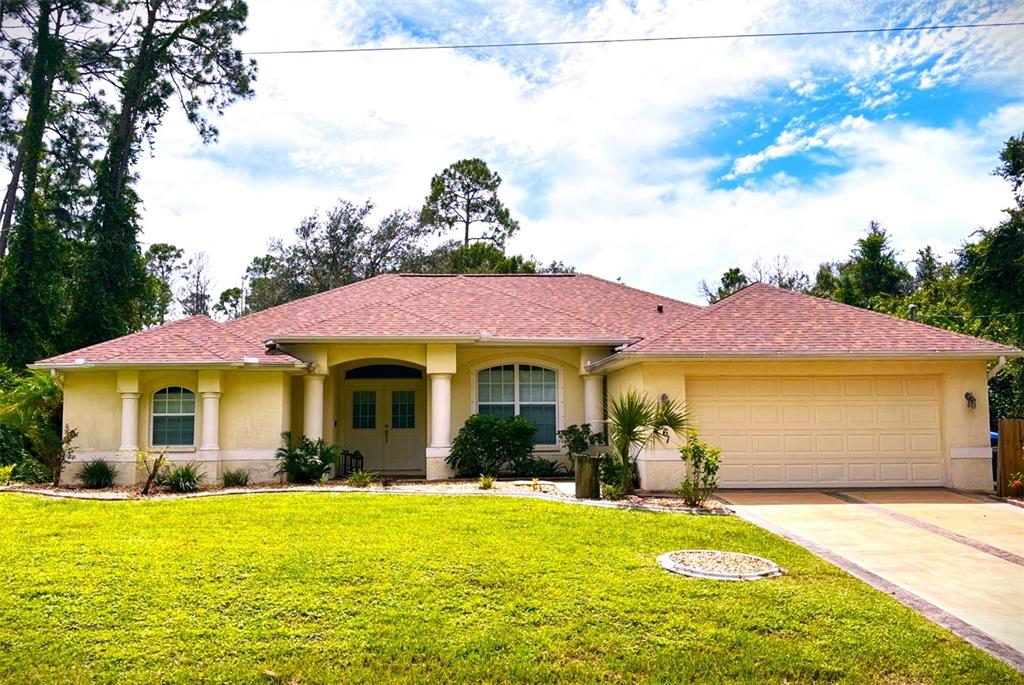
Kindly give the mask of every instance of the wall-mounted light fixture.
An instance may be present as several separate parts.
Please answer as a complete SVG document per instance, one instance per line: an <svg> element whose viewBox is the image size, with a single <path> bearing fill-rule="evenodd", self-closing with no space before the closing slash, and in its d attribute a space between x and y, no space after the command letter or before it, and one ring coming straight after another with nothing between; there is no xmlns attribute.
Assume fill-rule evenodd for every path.
<svg viewBox="0 0 1024 685"><path fill-rule="evenodd" d="M968 391L964 395L968 408L975 409L977 404L977 400L972 392Z"/></svg>

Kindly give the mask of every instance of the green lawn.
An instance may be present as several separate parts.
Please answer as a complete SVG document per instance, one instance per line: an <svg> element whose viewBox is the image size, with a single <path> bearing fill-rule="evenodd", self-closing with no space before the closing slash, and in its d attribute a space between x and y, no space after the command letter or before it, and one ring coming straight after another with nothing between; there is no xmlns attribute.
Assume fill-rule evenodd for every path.
<svg viewBox="0 0 1024 685"><path fill-rule="evenodd" d="M0 682L405 682L441 681L784 682L1024 682L1020 675L885 596L793 545L737 519L601 509L510 498L293 494L146 502L82 502L0 492ZM679 548L720 548L768 556L790 570L784 578L745 584L695 580L669 574L656 566L656 554Z"/></svg>

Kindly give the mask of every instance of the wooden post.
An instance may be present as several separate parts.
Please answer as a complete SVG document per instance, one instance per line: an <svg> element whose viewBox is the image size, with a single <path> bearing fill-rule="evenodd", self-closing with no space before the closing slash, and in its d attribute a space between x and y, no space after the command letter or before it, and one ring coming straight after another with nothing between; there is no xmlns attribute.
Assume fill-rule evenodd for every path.
<svg viewBox="0 0 1024 685"><path fill-rule="evenodd" d="M600 457L588 456L577 456L575 462L575 498L580 499L600 499L599 469Z"/></svg>
<svg viewBox="0 0 1024 685"><path fill-rule="evenodd" d="M1011 474L1024 472L1024 419L1000 419L999 424L997 483L997 493L1002 496L1020 494L1010 491L1009 482Z"/></svg>

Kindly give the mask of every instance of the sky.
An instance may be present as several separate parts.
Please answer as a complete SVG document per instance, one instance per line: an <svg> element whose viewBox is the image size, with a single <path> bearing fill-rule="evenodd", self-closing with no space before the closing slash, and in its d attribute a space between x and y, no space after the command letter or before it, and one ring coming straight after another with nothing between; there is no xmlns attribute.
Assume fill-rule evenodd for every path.
<svg viewBox="0 0 1024 685"><path fill-rule="evenodd" d="M216 293L240 283L246 267L275 238L289 239L302 218L329 208L340 199L375 202L380 213L421 206L433 175L461 158L480 157L504 178L499 194L522 226L507 249L680 299L699 302L698 281L717 279L725 269L783 255L812 276L820 262L844 257L872 219L883 223L906 262L927 244L946 257L978 227L993 226L1012 201L1007 183L991 175L1004 139L1024 132L1024 27L871 35L768 38L481 50L259 56L255 95L216 118L220 140L205 146L180 112L168 113L151 153L139 163L144 243L165 242L208 254ZM456 2L437 0L315 1L249 0L248 31L237 42L246 51L291 49L749 33L1024 20L1024 2L999 2L674 2L601 0Z"/></svg>

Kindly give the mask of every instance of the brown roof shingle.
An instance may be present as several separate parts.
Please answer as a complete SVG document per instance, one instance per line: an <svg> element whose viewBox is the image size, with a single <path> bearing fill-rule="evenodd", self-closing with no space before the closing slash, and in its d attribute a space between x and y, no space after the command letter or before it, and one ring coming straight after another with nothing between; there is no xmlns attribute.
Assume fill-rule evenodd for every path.
<svg viewBox="0 0 1024 685"><path fill-rule="evenodd" d="M40 367L74 364L80 359L88 363L238 363L256 360L260 364L296 364L300 361L282 352L267 352L265 341L325 338L424 338L567 341L582 344L627 344L626 355L746 354L767 355L904 353L909 355L962 354L996 355L1020 352L1003 345L762 284L754 284L709 307L701 307L586 275L415 275L389 274L362 281L223 323L202 316L185 319L41 361Z"/></svg>
<svg viewBox="0 0 1024 685"><path fill-rule="evenodd" d="M712 305L690 321L642 341L627 350L631 353L660 354L731 354L896 353L985 353L1000 354L1016 352L1011 347L867 310L759 283L755 283Z"/></svg>

